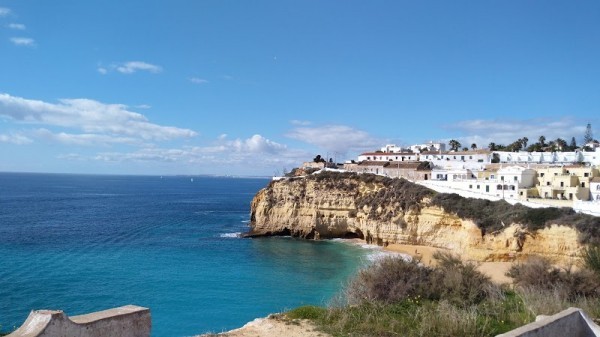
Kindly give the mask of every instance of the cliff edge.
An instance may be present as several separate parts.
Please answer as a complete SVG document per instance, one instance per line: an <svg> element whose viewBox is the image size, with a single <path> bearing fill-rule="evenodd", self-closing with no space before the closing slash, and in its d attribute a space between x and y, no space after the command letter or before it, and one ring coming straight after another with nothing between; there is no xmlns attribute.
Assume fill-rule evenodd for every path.
<svg viewBox="0 0 600 337"><path fill-rule="evenodd" d="M572 209L531 209L518 204L513 206L505 202L463 198L454 194L441 194L402 179L394 179L366 174L323 172L318 174L270 182L268 187L258 192L251 204L251 229L246 237L269 236L291 236L309 239L338 238L360 238L367 242L384 246L394 243L423 245L449 249L467 259L479 261L510 261L521 260L532 255L546 256L558 263L573 263L586 243L597 241L600 218L573 213Z"/></svg>

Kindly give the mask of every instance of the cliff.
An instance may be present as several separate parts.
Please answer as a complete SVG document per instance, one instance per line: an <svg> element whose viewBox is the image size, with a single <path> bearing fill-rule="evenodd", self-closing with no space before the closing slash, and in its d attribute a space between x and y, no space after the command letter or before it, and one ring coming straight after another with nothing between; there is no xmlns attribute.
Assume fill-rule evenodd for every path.
<svg viewBox="0 0 600 337"><path fill-rule="evenodd" d="M599 220L579 216L568 210L556 209L543 211L528 209L520 205L511 206L502 201L494 202L462 198L455 195L443 195L401 179L391 179L369 175L323 173L301 178L295 178L273 182L254 197L251 207L251 229L247 236L252 237L261 236L288 235L309 239L336 238L360 238L369 243L384 245L393 243L416 244L449 249L468 259L480 261L507 261L520 260L531 255L542 255L559 262L568 263L577 258L585 243L596 236L595 230L586 232L577 227L593 225ZM569 221L576 222L576 225L565 223Z"/></svg>

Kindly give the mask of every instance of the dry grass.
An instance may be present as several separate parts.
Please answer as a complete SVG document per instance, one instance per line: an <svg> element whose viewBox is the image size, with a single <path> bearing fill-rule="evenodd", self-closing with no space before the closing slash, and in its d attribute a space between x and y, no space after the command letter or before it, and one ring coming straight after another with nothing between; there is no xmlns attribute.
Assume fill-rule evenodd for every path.
<svg viewBox="0 0 600 337"><path fill-rule="evenodd" d="M326 308L304 308L296 312L294 317L311 319L323 331L336 336L404 336L408 337L427 336L494 336L531 322L540 314L551 315L572 306L581 308L593 318L600 318L600 295L595 291L589 291L589 286L598 287L598 280L595 274L588 270L574 271L569 268L558 269L544 260L535 260L515 266L513 271L516 275L518 283L513 290L493 285L488 278L477 271L477 265L461 262L457 257L447 254L436 254L439 263L434 267L423 267L414 262L407 262L398 258L385 258L361 271L349 284L345 292L347 302Z"/></svg>

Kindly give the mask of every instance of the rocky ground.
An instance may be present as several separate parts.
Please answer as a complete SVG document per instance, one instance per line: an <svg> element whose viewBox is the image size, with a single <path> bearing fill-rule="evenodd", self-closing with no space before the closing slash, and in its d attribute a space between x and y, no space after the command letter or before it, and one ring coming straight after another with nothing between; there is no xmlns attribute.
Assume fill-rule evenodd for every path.
<svg viewBox="0 0 600 337"><path fill-rule="evenodd" d="M307 320L290 320L279 314L273 314L266 318L259 318L252 321L240 328L226 332L215 334L201 335L196 337L210 337L214 336L225 337L312 337L330 337L330 335L322 332L317 331L315 327Z"/></svg>

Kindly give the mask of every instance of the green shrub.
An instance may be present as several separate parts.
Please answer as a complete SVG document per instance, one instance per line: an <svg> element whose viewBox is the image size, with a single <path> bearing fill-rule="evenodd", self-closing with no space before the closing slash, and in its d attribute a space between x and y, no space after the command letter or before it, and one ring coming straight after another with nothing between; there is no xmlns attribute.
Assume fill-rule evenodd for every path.
<svg viewBox="0 0 600 337"><path fill-rule="evenodd" d="M348 303L353 304L359 304L367 302L392 303L400 302L408 298L428 298L432 297L430 282L430 275L433 269L422 266L416 260L406 261L401 258L395 257L386 257L359 271L355 278L351 280L345 291Z"/></svg>
<svg viewBox="0 0 600 337"><path fill-rule="evenodd" d="M464 262L457 256L449 253L435 252L434 257L438 263L432 274L431 286L437 297L459 306L468 306L482 301L487 298L498 295L500 291L498 287L491 282L490 278L477 270L477 265L471 262Z"/></svg>
<svg viewBox="0 0 600 337"><path fill-rule="evenodd" d="M389 303L398 303L409 299L428 300L445 300L455 305L466 307L484 300L499 293L499 288L492 283L489 278L478 271L475 264L462 262L458 257L445 253L438 253L433 256L438 260L438 265L434 268L424 267L417 260L407 261L397 257L387 257L358 272L357 276L350 281L345 292L349 304L358 304L368 302Z"/></svg>
<svg viewBox="0 0 600 337"><path fill-rule="evenodd" d="M323 317L327 314L327 309L321 307L313 306L301 306L286 313L287 318L294 319L306 319L315 320L319 319Z"/></svg>
<svg viewBox="0 0 600 337"><path fill-rule="evenodd" d="M600 276L600 246L596 245L590 245L585 248L582 254L582 258L585 267L594 272Z"/></svg>

